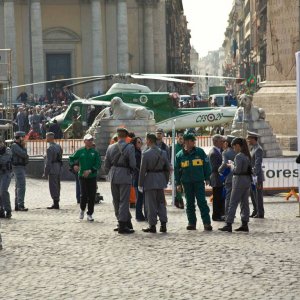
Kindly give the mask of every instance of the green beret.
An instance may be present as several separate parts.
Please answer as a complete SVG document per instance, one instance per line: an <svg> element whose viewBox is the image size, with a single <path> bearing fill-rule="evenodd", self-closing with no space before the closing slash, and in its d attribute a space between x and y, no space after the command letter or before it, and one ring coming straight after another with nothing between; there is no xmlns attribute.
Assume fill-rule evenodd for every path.
<svg viewBox="0 0 300 300"><path fill-rule="evenodd" d="M183 137L184 140L190 140L195 141L196 139L195 135L190 133L186 133L188 134L184 134Z"/></svg>

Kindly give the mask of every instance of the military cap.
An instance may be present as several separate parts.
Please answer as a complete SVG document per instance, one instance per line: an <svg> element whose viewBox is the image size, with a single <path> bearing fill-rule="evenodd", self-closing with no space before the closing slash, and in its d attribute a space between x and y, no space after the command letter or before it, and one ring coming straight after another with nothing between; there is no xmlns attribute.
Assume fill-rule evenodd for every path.
<svg viewBox="0 0 300 300"><path fill-rule="evenodd" d="M147 133L146 138L150 140L155 143L157 140L157 138L155 134L153 133Z"/></svg>
<svg viewBox="0 0 300 300"><path fill-rule="evenodd" d="M90 134L86 134L83 139L84 140L93 140L94 139L92 135Z"/></svg>
<svg viewBox="0 0 300 300"><path fill-rule="evenodd" d="M14 138L25 137L26 133L25 135L25 132L21 131L16 131L18 132L15 132L14 136L16 137Z"/></svg>
<svg viewBox="0 0 300 300"><path fill-rule="evenodd" d="M161 128L157 128L156 133L162 133L163 135L164 131L162 128Z"/></svg>
<svg viewBox="0 0 300 300"><path fill-rule="evenodd" d="M258 134L259 133L247 131L247 139L248 137L252 138L250 137L257 138L261 136Z"/></svg>
<svg viewBox="0 0 300 300"><path fill-rule="evenodd" d="M127 137L129 133L129 132L126 128L122 127L118 127L117 129L117 133L122 132L126 133Z"/></svg>
<svg viewBox="0 0 300 300"><path fill-rule="evenodd" d="M46 137L50 136L54 137L56 135L52 132L47 132L46 135Z"/></svg>
<svg viewBox="0 0 300 300"><path fill-rule="evenodd" d="M196 139L195 135L190 133L187 133L183 135L183 139L186 140L190 140L195 141Z"/></svg>

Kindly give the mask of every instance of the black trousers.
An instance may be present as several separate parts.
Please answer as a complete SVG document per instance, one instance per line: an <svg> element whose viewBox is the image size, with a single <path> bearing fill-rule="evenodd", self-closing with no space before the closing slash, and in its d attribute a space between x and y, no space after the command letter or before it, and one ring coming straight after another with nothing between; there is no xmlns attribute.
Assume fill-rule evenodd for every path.
<svg viewBox="0 0 300 300"><path fill-rule="evenodd" d="M96 177L90 178L79 177L80 183L80 207L83 212L86 208L86 204L88 204L88 209L87 214L91 216L94 212L94 206L96 194Z"/></svg>
<svg viewBox="0 0 300 300"><path fill-rule="evenodd" d="M223 186L219 186L221 187L214 187L212 188L213 194L213 210L212 219L220 219L225 213L225 203L223 197Z"/></svg>

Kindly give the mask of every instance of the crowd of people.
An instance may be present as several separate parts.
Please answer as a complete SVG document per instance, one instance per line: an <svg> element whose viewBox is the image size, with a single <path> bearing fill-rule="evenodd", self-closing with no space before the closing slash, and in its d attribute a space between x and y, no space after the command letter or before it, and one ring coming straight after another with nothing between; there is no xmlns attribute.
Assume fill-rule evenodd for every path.
<svg viewBox="0 0 300 300"><path fill-rule="evenodd" d="M176 190L175 207L184 208L183 193L186 199L186 210L188 222L186 230L197 230L197 219L195 205L195 201L199 208L204 230L212 231L210 212L205 195L205 184L212 187L213 203L212 221L225 222L225 226L218 228L222 231L232 232L232 228L238 204L241 206L241 226L235 230L249 232L249 217L264 218L263 193L263 180L262 163L263 151L258 142L259 135L253 132L248 132L247 139L230 136L225 137L217 134L212 137L213 147L208 155L199 147L194 146L196 138L193 133L179 134L175 148L175 161L171 161L171 149L163 142L164 132L159 127L156 132L147 134L144 147L142 138L136 136L125 128L117 128L116 136L107 150L104 161L104 167L111 185L111 190L117 226L114 230L122 234L129 234L134 232L130 210L129 200L131 189L135 188L136 200L136 210L135 215L136 221L148 221L148 227L142 228L144 232L156 233L156 224L160 220L160 232L167 233L167 209L164 191L169 181L170 173L174 167ZM28 157L25 144L25 132L17 131L10 149L0 140L0 164L2 171L0 175L0 218L12 218L12 209L8 190L12 171L16 177L15 200L15 211L28 211L24 202L26 188L25 169L28 162ZM96 151L93 136L86 134L83 139L84 147L79 149L69 157L70 168L77 176L78 181L77 196L77 202L81 204L79 218L83 219L87 205L87 220L92 223L97 187L97 173L101 166L100 154ZM62 165L62 149L55 141L55 132L47 132L46 137L48 144L43 177L48 178L50 194L54 203L47 209L60 209L60 177ZM250 216L248 196L251 195L254 210Z"/></svg>
<svg viewBox="0 0 300 300"><path fill-rule="evenodd" d="M25 133L27 139L46 139L46 132L50 131L55 133L55 138L59 139L63 137L63 134L59 124L56 122L51 123L49 122L53 117L57 116L62 113L67 109L67 105L48 104L46 105L27 106L24 104L21 106L16 108L14 114L14 131L21 131Z"/></svg>

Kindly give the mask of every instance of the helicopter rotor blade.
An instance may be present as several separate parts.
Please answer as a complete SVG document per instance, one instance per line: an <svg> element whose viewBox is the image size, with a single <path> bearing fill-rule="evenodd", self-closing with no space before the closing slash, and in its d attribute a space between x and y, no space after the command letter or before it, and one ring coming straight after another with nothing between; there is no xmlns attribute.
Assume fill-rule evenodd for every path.
<svg viewBox="0 0 300 300"><path fill-rule="evenodd" d="M131 77L135 79L142 79L157 80L166 81L177 82L182 83L195 84L195 82L181 79L176 78L172 78L171 76L166 77L161 74L155 75L157 74L132 74Z"/></svg>
<svg viewBox="0 0 300 300"><path fill-rule="evenodd" d="M97 76L97 77L82 81L75 83L70 84L65 86L64 87L68 88L83 84L94 82L96 81L107 80L114 78L114 75L103 75L101 76Z"/></svg>
<svg viewBox="0 0 300 300"><path fill-rule="evenodd" d="M32 83L19 85L11 87L14 88L12 89L17 88L31 86L35 85L51 83L67 81L76 80L80 80L92 78L97 78L101 77L101 74L99 77L99 75L97 76L88 76L82 77L68 78L52 80L48 81L44 81ZM4 90L8 89L9 88L4 88ZM107 76L108 75L104 75L102 76Z"/></svg>
<svg viewBox="0 0 300 300"><path fill-rule="evenodd" d="M172 77L181 77L198 78L212 78L227 79L231 79L238 80L236 79L242 80L245 78L231 77L226 76L208 75L190 74L143 74L146 76L155 76Z"/></svg>

